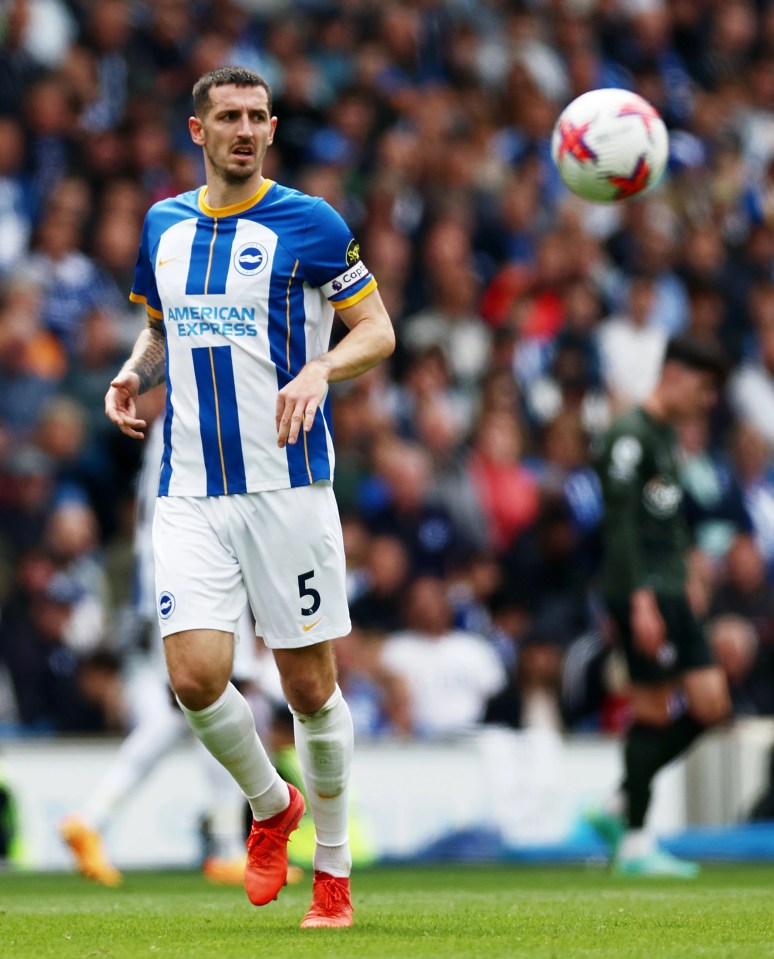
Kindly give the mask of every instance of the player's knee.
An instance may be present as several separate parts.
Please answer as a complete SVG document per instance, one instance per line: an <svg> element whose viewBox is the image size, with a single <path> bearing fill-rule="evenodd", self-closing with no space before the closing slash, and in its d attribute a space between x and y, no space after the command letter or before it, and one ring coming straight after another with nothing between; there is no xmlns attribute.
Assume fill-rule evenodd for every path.
<svg viewBox="0 0 774 959"><path fill-rule="evenodd" d="M284 692L289 705L295 713L309 715L317 713L328 701L336 689L336 677L335 666L329 644L323 644L319 646L277 657Z"/></svg>
<svg viewBox="0 0 774 959"><path fill-rule="evenodd" d="M696 721L707 727L715 726L729 717L732 708L729 694L726 689L721 689L702 697L698 697L689 704L689 712Z"/></svg>
<svg viewBox="0 0 774 959"><path fill-rule="evenodd" d="M307 675L290 676L284 680L284 690L289 704L295 712L308 715L318 712L325 704L333 693L334 685L323 675Z"/></svg>
<svg viewBox="0 0 774 959"><path fill-rule="evenodd" d="M670 710L669 695L648 691L638 690L633 692L630 705L633 718L635 722L641 723L653 728L666 728L673 720Z"/></svg>
<svg viewBox="0 0 774 959"><path fill-rule="evenodd" d="M211 705L222 695L226 686L211 677L200 676L190 672L182 672L177 675L170 675L170 682L177 698L187 709L196 711L204 709Z"/></svg>

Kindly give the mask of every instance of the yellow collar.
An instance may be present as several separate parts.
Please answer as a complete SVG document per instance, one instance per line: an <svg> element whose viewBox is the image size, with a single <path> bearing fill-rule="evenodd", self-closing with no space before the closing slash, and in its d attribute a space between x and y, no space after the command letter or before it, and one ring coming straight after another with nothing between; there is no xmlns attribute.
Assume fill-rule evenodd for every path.
<svg viewBox="0 0 774 959"><path fill-rule="evenodd" d="M259 203L268 191L275 184L273 180L266 178L262 183L257 192L247 199L242 202L219 208L209 206L206 201L207 187L202 187L199 193L198 202L201 211L207 215L214 218L220 218L239 214L251 208Z"/></svg>

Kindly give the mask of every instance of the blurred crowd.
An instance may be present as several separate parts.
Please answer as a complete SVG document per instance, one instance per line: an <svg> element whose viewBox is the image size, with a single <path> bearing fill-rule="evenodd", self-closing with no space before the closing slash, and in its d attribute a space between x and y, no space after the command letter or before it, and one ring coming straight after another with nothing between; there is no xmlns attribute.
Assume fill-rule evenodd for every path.
<svg viewBox="0 0 774 959"><path fill-rule="evenodd" d="M734 369L722 401L711 419L683 424L680 438L688 516L696 545L690 559L692 603L707 617L713 648L728 674L737 715L774 714L774 5L763 0L251 0L3 0L0 16L0 727L6 732L119 731L127 720L121 662L142 637L132 605L134 485L143 446L122 436L103 416L103 393L145 320L128 299L143 215L151 203L201 184L201 158L186 132L195 78L222 64L239 63L261 72L272 85L278 126L264 174L327 200L350 222L397 329L399 347L392 362L335 389L336 484L347 546L353 633L338 643L341 678L360 735L446 736L482 723L616 731L627 722L626 677L594 588L602 501L589 450L613 415L644 398L656 380L666 339L680 330L723 344ZM644 200L608 207L587 205L566 192L550 162L549 139L556 116L571 98L599 85L634 89L656 105L670 129L670 165L662 185Z"/></svg>

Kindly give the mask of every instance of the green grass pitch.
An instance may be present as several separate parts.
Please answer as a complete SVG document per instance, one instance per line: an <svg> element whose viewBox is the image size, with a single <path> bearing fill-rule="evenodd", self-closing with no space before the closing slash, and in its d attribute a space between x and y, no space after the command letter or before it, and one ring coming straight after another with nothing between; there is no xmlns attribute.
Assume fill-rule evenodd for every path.
<svg viewBox="0 0 774 959"><path fill-rule="evenodd" d="M708 866L697 881L615 879L602 869L448 865L373 869L358 873L354 882L356 926L350 930L300 930L297 926L309 902L311 879L284 890L278 901L258 910L250 905L241 889L210 886L197 873L130 873L118 891L97 887L73 875L0 874L0 956L4 959L124 959L147 956L168 959L407 959L586 959L766 959L774 956L774 866Z"/></svg>

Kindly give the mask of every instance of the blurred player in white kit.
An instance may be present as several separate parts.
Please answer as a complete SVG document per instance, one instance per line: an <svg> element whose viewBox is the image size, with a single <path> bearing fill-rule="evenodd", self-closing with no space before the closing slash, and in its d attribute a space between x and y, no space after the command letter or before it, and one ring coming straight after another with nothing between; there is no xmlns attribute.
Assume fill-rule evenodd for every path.
<svg viewBox="0 0 774 959"><path fill-rule="evenodd" d="M132 728L104 776L79 809L68 815L59 823L59 833L72 852L78 868L84 877L108 886L119 885L123 877L107 855L103 837L114 816L176 744L190 736L190 728L173 699L165 675L162 642L158 626L155 597L152 522L157 499L158 477L163 448L163 416L157 416L147 435L138 482L135 536L135 583L134 612L137 618L137 633L150 636L148 652L134 654L128 673L128 695ZM245 857L243 828L245 799L232 777L194 737L209 786L208 818L210 837L208 855L203 864L203 875L212 882L242 886ZM239 683L255 683L258 668L253 621L247 605L237 627L233 679ZM268 729L269 706L257 690L249 698L259 728ZM162 400L153 414L163 409L163 390L149 394L146 403ZM300 876L300 870L291 869L289 882ZM274 667L270 657L266 665Z"/></svg>

